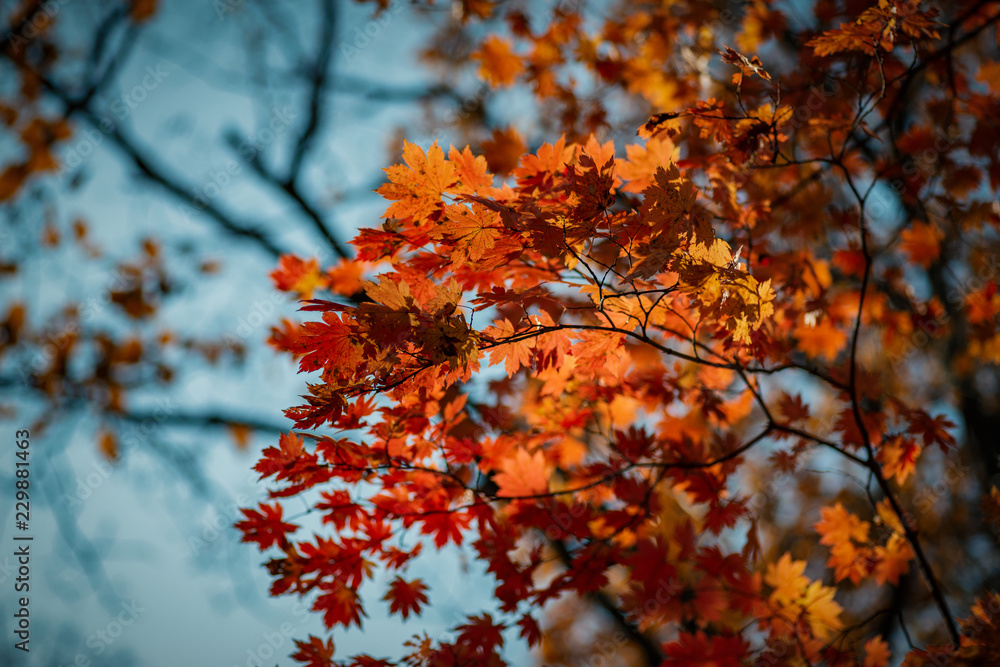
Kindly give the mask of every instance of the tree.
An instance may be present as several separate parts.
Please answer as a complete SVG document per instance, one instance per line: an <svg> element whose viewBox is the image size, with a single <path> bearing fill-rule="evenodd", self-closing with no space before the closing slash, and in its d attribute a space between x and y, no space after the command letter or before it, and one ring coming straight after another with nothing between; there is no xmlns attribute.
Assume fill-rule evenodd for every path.
<svg viewBox="0 0 1000 667"><path fill-rule="evenodd" d="M415 634L401 664L499 664L507 628L541 651L545 664L769 664L887 665L993 664L1000 641L995 574L999 491L960 462L994 473L996 409L981 384L997 378L997 243L1000 137L993 122L1000 100L996 3L960 3L937 8L883 0L782 8L763 2L723 9L707 3L625 4L601 13L575 2L545 9L463 1L427 56L448 68L475 67L490 87L529 90L550 140L526 155L516 127L496 129L481 151L404 143L401 163L386 169L384 224L356 236L354 274L288 256L273 275L279 287L302 294L305 322L284 321L271 340L313 374L304 403L286 411L296 426L257 462L276 502L244 510L243 537L271 554L272 594L311 594L328 627L362 625L375 567L399 573L383 596L393 614L418 614L435 596L406 570L424 548L469 545L495 580L496 611L471 614L452 642ZM302 494L329 532L308 538L283 511L282 499ZM293 657L309 665L331 664L334 644L312 636ZM363 297L312 299L317 286L346 297L363 273ZM391 543L400 530L426 537L407 550ZM628 143L601 138L637 127L642 138ZM335 664L397 664L360 655ZM958 552L968 577L947 567Z"/></svg>

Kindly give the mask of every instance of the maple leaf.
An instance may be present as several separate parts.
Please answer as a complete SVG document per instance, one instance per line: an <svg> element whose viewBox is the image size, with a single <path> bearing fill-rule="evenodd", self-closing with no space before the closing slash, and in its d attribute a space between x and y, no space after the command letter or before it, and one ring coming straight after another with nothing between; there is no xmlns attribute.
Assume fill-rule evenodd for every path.
<svg viewBox="0 0 1000 667"><path fill-rule="evenodd" d="M457 644L468 647L475 654L485 656L494 655L504 644L502 632L507 626L502 623L496 623L488 612L483 614L469 617L467 623L455 627L454 630L458 632Z"/></svg>
<svg viewBox="0 0 1000 667"><path fill-rule="evenodd" d="M796 326L792 333L796 338L799 348L809 356L815 358L822 357L829 361L834 361L847 342L848 334L833 324L829 318L823 318L811 323L806 323Z"/></svg>
<svg viewBox="0 0 1000 667"><path fill-rule="evenodd" d="M463 539L462 529L467 528L472 519L470 515L456 510L448 511L441 511L428 507L428 513L421 517L421 532L425 534L433 534L435 544L439 549L450 541L461 546Z"/></svg>
<svg viewBox="0 0 1000 667"><path fill-rule="evenodd" d="M297 651L290 656L293 659L303 663L306 667L330 667L335 650L332 637L327 639L325 643L319 638L309 634L307 641L295 640Z"/></svg>
<svg viewBox="0 0 1000 667"><path fill-rule="evenodd" d="M385 229L362 229L356 237L349 242L358 250L358 260L372 262L390 258L397 253L406 240L401 234Z"/></svg>
<svg viewBox="0 0 1000 667"><path fill-rule="evenodd" d="M322 322L306 322L298 328L296 338L285 347L288 351L301 356L299 366L300 372L309 372L321 369L331 369L356 365L360 358L361 352L358 337L351 327L348 319L331 312L323 313Z"/></svg>
<svg viewBox="0 0 1000 667"><path fill-rule="evenodd" d="M382 600L390 601L390 613L400 613L405 620L411 612L419 616L421 605L428 604L428 598L426 594L427 587L419 578L409 582L397 576L391 583Z"/></svg>
<svg viewBox="0 0 1000 667"><path fill-rule="evenodd" d="M456 249L453 255L456 268L460 267L468 260L478 262L493 248L500 237L502 228L494 224L499 218L496 214L490 213L480 205L474 205L471 210L464 205L447 206L445 220L434 232L434 236L447 238L456 241Z"/></svg>
<svg viewBox="0 0 1000 667"><path fill-rule="evenodd" d="M299 457L304 452L302 439L295 433L279 435L279 448L269 447L263 451L261 460L255 465L254 469L261 474L261 480L275 474L279 474L289 469L298 461Z"/></svg>
<svg viewBox="0 0 1000 667"><path fill-rule="evenodd" d="M364 610L356 591L350 588L338 580L325 580L319 587L324 592L319 595L313 605L313 610L323 612L323 622L327 629L339 624L349 628L353 623L361 628L361 617L367 615Z"/></svg>
<svg viewBox="0 0 1000 667"><path fill-rule="evenodd" d="M494 365L503 360L508 377L512 377L521 367L530 367L535 345L535 339L528 337L524 337L517 340L509 341L519 332L515 332L514 326L506 319L496 321L494 326L485 328L484 333L496 340L497 344L490 347L490 365Z"/></svg>
<svg viewBox="0 0 1000 667"><path fill-rule="evenodd" d="M803 422L809 419L810 412L808 406L804 404L799 394L792 396L783 392L779 401L779 411L785 418L788 424L794 424Z"/></svg>
<svg viewBox="0 0 1000 667"><path fill-rule="evenodd" d="M512 50L509 42L495 35L491 35L484 41L480 50L473 54L472 58L480 62L480 75L494 86L508 86L514 83L524 68L524 62Z"/></svg>
<svg viewBox="0 0 1000 667"><path fill-rule="evenodd" d="M839 501L834 507L821 507L821 521L815 524L814 528L821 536L820 543L827 545L834 545L853 540L859 542L867 542L870 525L845 509Z"/></svg>
<svg viewBox="0 0 1000 667"><path fill-rule="evenodd" d="M520 629L519 636L524 638L529 647L533 647L539 644L542 638L542 632L538 624L530 614L526 613L518 619L517 624Z"/></svg>
<svg viewBox="0 0 1000 667"><path fill-rule="evenodd" d="M285 409L284 414L295 423L296 428L305 429L314 428L323 424L336 422L340 418L347 403L342 393L335 388L327 384L307 384L310 394L303 396L307 401L306 405Z"/></svg>
<svg viewBox="0 0 1000 667"><path fill-rule="evenodd" d="M896 435L883 440L878 452L878 459L882 466L885 474L894 477L901 485L914 472L921 448L912 438Z"/></svg>
<svg viewBox="0 0 1000 667"><path fill-rule="evenodd" d="M494 482L498 487L498 493L499 497L514 498L521 496L532 496L546 493L548 489L548 466L543 451L536 451L533 455L523 448L519 448L512 457L505 460L501 467L501 472L495 475Z"/></svg>
<svg viewBox="0 0 1000 667"><path fill-rule="evenodd" d="M944 233L937 229L933 224L916 221L900 232L900 247L912 262L926 268L930 267L937 259L940 254L940 242L944 237Z"/></svg>
<svg viewBox="0 0 1000 667"><path fill-rule="evenodd" d="M327 270L328 287L331 292L345 296L352 296L362 290L361 275L373 265L369 262L359 262L346 259L341 259L338 263Z"/></svg>
<svg viewBox="0 0 1000 667"><path fill-rule="evenodd" d="M803 575L806 565L805 561L792 561L790 554L784 553L777 563L768 564L765 582L774 588L770 598L779 604L786 605L801 596L810 583L809 579Z"/></svg>
<svg viewBox="0 0 1000 667"><path fill-rule="evenodd" d="M843 624L839 617L843 610L834 600L836 590L817 581L810 584L798 602L804 610L813 635L820 639L826 640L834 633L842 629Z"/></svg>
<svg viewBox="0 0 1000 667"><path fill-rule="evenodd" d="M510 126L502 130L498 128L493 130L491 138L483 142L482 147L483 153L491 171L503 175L510 174L518 165L521 155L526 151L526 146L516 127Z"/></svg>
<svg viewBox="0 0 1000 667"><path fill-rule="evenodd" d="M763 64L756 55L750 58L736 51L730 47L724 45L724 50L720 51L723 63L736 65L740 70L740 75L734 76L734 83L738 83L742 81L742 77L748 75L756 75L767 81L771 79L770 75L763 69Z"/></svg>
<svg viewBox="0 0 1000 667"><path fill-rule="evenodd" d="M385 169L390 182L381 186L377 191L380 195L393 202L382 217L406 219L418 222L430 219L437 219L443 214L444 205L441 199L442 194L454 186L457 180L455 166L445 158L442 150L435 141L426 152L417 145L404 140L403 157L406 165L397 164Z"/></svg>
<svg viewBox="0 0 1000 667"><path fill-rule="evenodd" d="M714 667L740 667L745 664L744 659L749 643L739 635L708 636L700 631L695 634L680 632L677 640L666 645L664 651L668 663L680 667L700 667L710 665Z"/></svg>
<svg viewBox="0 0 1000 667"><path fill-rule="evenodd" d="M898 584L899 577L909 571L909 563L914 558L914 554L908 541L902 535L894 534L889 539L885 546L877 546L874 551L875 565L872 575L876 582L880 584L890 583L894 585Z"/></svg>
<svg viewBox="0 0 1000 667"><path fill-rule="evenodd" d="M955 438L949 433L948 429L955 428L955 424L942 415L938 415L932 418L927 412L919 409L909 412L910 432L921 436L926 447L937 445L943 452L956 446Z"/></svg>
<svg viewBox="0 0 1000 667"><path fill-rule="evenodd" d="M260 511L249 509L240 509L246 519L236 523L235 527L244 533L240 541L257 543L262 552L271 546L284 544L288 541L285 534L294 532L298 529L297 525L282 521L283 507L279 504L268 505L260 502L259 507Z"/></svg>
<svg viewBox="0 0 1000 667"><path fill-rule="evenodd" d="M880 634L864 642L864 649L865 657L863 667L888 667L891 655L888 645Z"/></svg>
<svg viewBox="0 0 1000 667"><path fill-rule="evenodd" d="M627 159L616 160L616 172L626 182L621 189L626 192L640 193L653 184L657 170L664 164L670 165L676 163L679 158L680 151L667 136L659 135L649 139L644 146L637 144L629 144L625 147Z"/></svg>
<svg viewBox="0 0 1000 667"><path fill-rule="evenodd" d="M320 273L318 262L315 258L305 261L292 254L283 254L279 259L279 267L271 272L270 276L279 290L295 292L303 299L311 299L313 290L317 288L325 288L329 280Z"/></svg>

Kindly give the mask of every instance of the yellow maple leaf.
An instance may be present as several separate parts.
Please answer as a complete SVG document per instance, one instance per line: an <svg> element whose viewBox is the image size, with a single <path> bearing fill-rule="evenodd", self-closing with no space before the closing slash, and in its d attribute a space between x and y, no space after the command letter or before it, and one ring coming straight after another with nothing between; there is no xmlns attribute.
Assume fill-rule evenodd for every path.
<svg viewBox="0 0 1000 667"><path fill-rule="evenodd" d="M828 639L833 633L843 629L843 624L839 617L843 609L834 600L836 589L828 587L817 581L809 585L799 602L802 606L811 630L814 636L821 639Z"/></svg>
<svg viewBox="0 0 1000 667"><path fill-rule="evenodd" d="M785 553L777 563L769 564L764 581L775 589L770 596L771 600L781 605L787 605L792 601L800 597L810 582L808 578L803 575L806 565L805 561L793 561L789 553Z"/></svg>

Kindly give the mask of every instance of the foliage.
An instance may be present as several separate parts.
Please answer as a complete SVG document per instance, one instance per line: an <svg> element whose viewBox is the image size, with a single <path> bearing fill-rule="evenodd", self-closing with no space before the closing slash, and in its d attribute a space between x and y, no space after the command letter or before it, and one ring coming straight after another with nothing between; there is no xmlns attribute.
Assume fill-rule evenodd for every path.
<svg viewBox="0 0 1000 667"><path fill-rule="evenodd" d="M975 510L951 521L946 512L965 505L943 490L927 507L919 495L942 478L947 463L986 445L956 391L975 381L977 368L1000 363L996 266L1000 149L996 3L959 3L936 9L907 1L816 3L811 21L773 3L753 2L736 12L707 3L629 4L595 15L576 4L541 10L468 1L444 29L465 52L431 48L426 57L446 68L473 67L486 82L530 95L553 135L515 162L508 153L523 144L516 128L495 129L482 151L407 143L378 192L389 202L381 228L362 230L353 242L358 260L327 273L313 260L284 256L275 284L306 299L304 323L285 322L270 340L318 378L288 415L298 430L282 436L255 467L279 499L304 494L331 534L302 536L276 504L249 510L237 527L271 557L272 594L311 594L328 627L362 625L370 580L380 567L398 574L383 597L403 619L434 604L434 590L404 574L425 546L471 548L493 579L497 610L470 615L451 641L415 635L400 664L504 664L499 652L515 632L549 664L582 664L600 654L601 632L573 645L574 625L595 617L570 609L600 609L601 626L623 637L608 664L786 665L989 664L996 659L998 599L983 576L971 586L941 572L951 542L969 559L983 537L995 566L995 537ZM309 664L327 664L333 646L313 636L295 656ZM639 127L640 140L614 140L621 126ZM403 533L427 536L404 549L393 538ZM953 606L974 604L970 618L959 625ZM397 664L361 655L340 664ZM996 491L984 501L985 516L996 518ZM974 492L979 482L969 473L954 484ZM726 27L734 47L716 41Z"/></svg>

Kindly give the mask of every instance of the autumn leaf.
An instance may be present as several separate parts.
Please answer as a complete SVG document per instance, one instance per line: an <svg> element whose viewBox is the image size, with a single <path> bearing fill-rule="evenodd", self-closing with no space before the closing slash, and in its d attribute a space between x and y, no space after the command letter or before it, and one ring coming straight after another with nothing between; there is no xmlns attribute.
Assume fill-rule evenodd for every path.
<svg viewBox="0 0 1000 667"><path fill-rule="evenodd" d="M886 475L893 477L901 484L914 472L917 460L922 449L912 438L896 435L883 441L878 452L879 460Z"/></svg>
<svg viewBox="0 0 1000 667"><path fill-rule="evenodd" d="M417 222L430 219L437 219L443 214L444 206L441 200L441 195L455 185L457 179L454 165L445 159L444 153L435 141L426 152L417 145L404 140L403 157L405 165L397 164L384 170L390 182L381 186L376 192L392 202L383 217L409 219Z"/></svg>
<svg viewBox="0 0 1000 667"><path fill-rule="evenodd" d="M510 174L518 165L521 155L526 151L526 146L518 130L511 125L504 129L494 129L491 138L483 142L482 146L483 154L492 172L502 175Z"/></svg>
<svg viewBox="0 0 1000 667"><path fill-rule="evenodd" d="M362 290L362 276L365 271L371 268L371 264L366 262L358 262L345 259L341 259L338 263L327 270L326 277L330 291L345 296L352 296Z"/></svg>
<svg viewBox="0 0 1000 667"><path fill-rule="evenodd" d="M262 551L274 545L282 544L287 541L286 534L297 530L298 526L282 520L283 514L283 507L279 504L268 505L260 502L259 507L260 511L245 509L241 510L246 519L235 524L236 528L243 532L242 542L255 542Z"/></svg>
<svg viewBox="0 0 1000 667"><path fill-rule="evenodd" d="M649 139L644 146L637 144L629 144L625 147L627 159L616 160L616 172L626 182L622 188L624 192L641 193L647 188L653 185L656 171L664 165L669 165L678 162L680 151L666 135L657 135Z"/></svg>
<svg viewBox="0 0 1000 667"><path fill-rule="evenodd" d="M821 535L820 543L830 546L850 541L864 542L868 540L869 523L861 520L856 516L848 511L838 502L832 507L824 507L820 509L822 518L813 528Z"/></svg>
<svg viewBox="0 0 1000 667"><path fill-rule="evenodd" d="M490 359L490 365L494 365L503 360L508 377L512 377L521 367L530 367L535 343L533 338L525 335L515 340L510 340L519 332L515 332L513 325L508 320L498 320L493 327L489 327L483 331L498 343L489 347Z"/></svg>
<svg viewBox="0 0 1000 667"><path fill-rule="evenodd" d="M925 268L930 267L940 254L940 242L945 235L932 224L916 221L900 232L900 247L912 262Z"/></svg>
<svg viewBox="0 0 1000 667"><path fill-rule="evenodd" d="M875 565L872 575L876 582L881 585L888 583L895 585L899 583L899 578L909 571L909 563L915 557L909 542L901 534L893 534L885 546L877 546L874 551Z"/></svg>
<svg viewBox="0 0 1000 667"><path fill-rule="evenodd" d="M435 236L449 239L457 242L453 257L457 268L468 261L477 262L483 259L495 246L501 235L502 228L495 223L499 217L478 205L471 209L464 206L458 205L447 207L445 221L435 230Z"/></svg>
<svg viewBox="0 0 1000 667"><path fill-rule="evenodd" d="M427 586L419 579L408 582L398 576L391 582L383 600L390 601L390 613L400 613L405 620L411 612L419 616L421 605L428 604L428 598L426 594Z"/></svg>
<svg viewBox="0 0 1000 667"><path fill-rule="evenodd" d="M332 638L328 638L325 643L319 638L309 634L308 641L295 640L295 643L297 651L290 656L294 660L301 662L307 667L328 667L331 663L335 650Z"/></svg>
<svg viewBox="0 0 1000 667"><path fill-rule="evenodd" d="M794 424L803 422L808 420L810 414L808 406L802 400L801 395L797 394L793 396L783 393L779 403L779 408L780 412L785 418L789 424Z"/></svg>
<svg viewBox="0 0 1000 667"><path fill-rule="evenodd" d="M890 658L891 657L888 645L882 637L879 635L866 641L864 647L864 652L865 656L864 660L863 667L888 667Z"/></svg>
<svg viewBox="0 0 1000 667"><path fill-rule="evenodd" d="M130 14L133 20L137 22L142 22L147 20L154 15L157 10L158 0L132 0L131 5Z"/></svg>
<svg viewBox="0 0 1000 667"><path fill-rule="evenodd" d="M807 322L797 326L792 332L796 339L799 349L812 358L823 358L829 361L834 361L848 340L848 334L842 329L833 324L829 317L818 318L815 322Z"/></svg>
<svg viewBox="0 0 1000 667"><path fill-rule="evenodd" d="M359 598L358 593L339 581L335 579L321 585L320 590L322 591L313 604L313 610L322 612L324 624L328 630L336 625L342 625L346 628L353 624L361 627L361 617L366 615Z"/></svg>
<svg viewBox="0 0 1000 667"><path fill-rule="evenodd" d="M495 35L491 35L484 42L480 50L473 54L472 58L481 62L479 70L481 76L495 86L508 86L514 83L524 68L522 60L513 53L509 42Z"/></svg>
<svg viewBox="0 0 1000 667"><path fill-rule="evenodd" d="M311 299L314 290L318 288L325 288L328 280L320 273L318 262L315 258L305 261L294 255L285 254L280 257L278 268L271 272L270 276L278 289L296 293L303 299Z"/></svg>
<svg viewBox="0 0 1000 667"><path fill-rule="evenodd" d="M790 554L786 553L776 563L767 565L767 572L764 579L774 590L771 594L771 599L780 604L787 605L792 601L799 598L810 584L810 580L803 575L806 565L805 561L792 561Z"/></svg>
<svg viewBox="0 0 1000 667"><path fill-rule="evenodd" d="M109 430L103 430L100 434L98 439L100 452L110 461L115 461L119 455L119 450L115 434Z"/></svg>
<svg viewBox="0 0 1000 667"><path fill-rule="evenodd" d="M548 466L543 452L539 451L532 454L523 449L519 449L511 458L505 461L499 473L495 475L494 480L498 487L498 496L512 498L523 496L532 496L546 493L548 489Z"/></svg>
<svg viewBox="0 0 1000 667"><path fill-rule="evenodd" d="M955 424L942 415L931 417L927 412L918 409L911 412L909 417L911 432L922 437L925 447L937 445L943 452L956 446L956 439L949 433L949 429L955 428Z"/></svg>
<svg viewBox="0 0 1000 667"><path fill-rule="evenodd" d="M801 606L805 613L813 635L820 639L828 639L836 632L843 628L843 622L839 619L843 609L833 600L836 592L834 588L824 586L821 582L816 581L811 583L797 603Z"/></svg>

